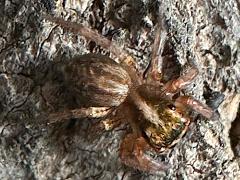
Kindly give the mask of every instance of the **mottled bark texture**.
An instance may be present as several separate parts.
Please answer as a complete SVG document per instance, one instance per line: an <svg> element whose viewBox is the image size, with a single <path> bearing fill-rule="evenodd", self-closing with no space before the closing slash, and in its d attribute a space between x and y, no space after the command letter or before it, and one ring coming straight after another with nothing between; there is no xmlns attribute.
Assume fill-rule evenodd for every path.
<svg viewBox="0 0 240 180"><path fill-rule="evenodd" d="M45 118L35 118L39 115L46 114L53 109L61 109L64 105L64 99L58 97L59 86L51 87L52 93L51 99L45 98L43 88L45 84L45 76L51 62L67 61L76 55L84 54L88 52L98 52L104 54L109 54L107 50L103 50L93 42L88 42L80 36L66 31L54 24L44 20L43 14L51 14L65 19L82 23L97 30L108 38L117 42L136 58L139 64L139 71L145 68L150 57L154 26L158 20L159 5L162 1L152 0L61 0L56 1L50 0L0 0L0 133L0 179L129 179L157 179L161 178L174 179L240 179L239 163L240 149L239 132L240 116L236 114L239 110L240 93L240 54L239 50L240 44L240 4L238 0L211 0L165 0L161 10L166 18L169 34L169 39L164 51L163 72L165 81L178 76L191 64L197 65L200 72L194 83L180 93L189 95L218 109L220 116L218 121L208 120L193 113L192 115L193 122L186 136L169 152L165 155L151 154L155 159L168 161L172 167L166 172L161 172L154 174L139 172L123 165L119 158L119 144L122 138L130 129L128 125L124 124L117 128L108 132L94 130L97 121L87 120L70 120L64 123L47 126L43 123ZM57 103L55 107L49 107L48 100L53 100Z"/></svg>

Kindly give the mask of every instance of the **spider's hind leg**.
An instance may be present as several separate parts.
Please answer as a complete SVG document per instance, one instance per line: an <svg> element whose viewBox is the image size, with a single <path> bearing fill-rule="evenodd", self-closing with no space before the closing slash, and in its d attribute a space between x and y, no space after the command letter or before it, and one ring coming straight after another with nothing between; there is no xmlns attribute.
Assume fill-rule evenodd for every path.
<svg viewBox="0 0 240 180"><path fill-rule="evenodd" d="M89 40L94 42L103 48L109 50L114 56L118 58L119 62L129 66L131 66L135 69L136 69L135 64L136 66L136 63L134 59L125 51L114 42L108 39L102 35L97 32L97 31L78 23L66 21L61 18L55 17L48 15L44 15L44 18L59 25L63 28L75 34L78 34L84 37Z"/></svg>
<svg viewBox="0 0 240 180"><path fill-rule="evenodd" d="M38 118L45 119L46 119L47 123L48 124L52 124L65 121L71 119L76 119L93 118L100 118L105 116L109 114L111 110L110 108L106 107L90 107L88 108L82 108L78 109L66 110L62 112L58 112L49 114L48 116L44 117L40 115L40 117Z"/></svg>

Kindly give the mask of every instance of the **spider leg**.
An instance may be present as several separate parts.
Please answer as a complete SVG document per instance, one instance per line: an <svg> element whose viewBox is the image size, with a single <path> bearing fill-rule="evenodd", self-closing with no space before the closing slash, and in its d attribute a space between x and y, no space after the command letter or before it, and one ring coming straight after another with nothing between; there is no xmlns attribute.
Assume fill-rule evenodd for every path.
<svg viewBox="0 0 240 180"><path fill-rule="evenodd" d="M87 140L93 141L91 140L93 140L101 136L102 136L102 134L108 131L110 131L122 125L122 123L121 119L112 116L108 117L108 114L106 118L105 117L101 119L96 122L95 122L89 126L87 133L90 134L89 138L91 138Z"/></svg>
<svg viewBox="0 0 240 180"><path fill-rule="evenodd" d="M155 80L153 81L159 80L157 81L161 80L161 76L162 64L163 60L162 59L162 55L167 38L167 29L165 19L163 15L163 10L158 19L159 24L157 24L154 40L152 51L151 59L147 68L144 73L144 77L146 78L150 78L150 80Z"/></svg>
<svg viewBox="0 0 240 180"><path fill-rule="evenodd" d="M78 23L77 23L66 21L61 18L55 17L48 15L44 15L44 18L61 26L65 29L70 31L76 34L78 34L78 33L82 36L83 36L87 39L95 42L100 46L108 50L118 58L120 63L123 63L130 66L135 66L134 69L136 69L136 63L134 59L126 52L115 43L112 41L111 41L96 31L90 28L84 26Z"/></svg>
<svg viewBox="0 0 240 180"><path fill-rule="evenodd" d="M184 74L178 78L170 81L164 85L163 89L166 94L166 95L171 96L175 94L181 90L182 89L183 89L190 84L193 80L198 74L198 69L194 67L192 67L192 68L188 70L186 74Z"/></svg>
<svg viewBox="0 0 240 180"><path fill-rule="evenodd" d="M121 144L120 151L120 157L123 163L127 165L135 168L140 170L149 172L150 171L154 172L163 170L167 170L169 167L170 166L165 163L161 162L162 163L157 162L153 159L145 155L144 152L152 149L150 146L143 137L138 137L137 139L136 135L132 134L128 134L124 139Z"/></svg>
<svg viewBox="0 0 240 180"><path fill-rule="evenodd" d="M106 107L91 107L87 108L83 108L70 110L66 110L62 112L58 112L49 114L48 116L43 119L47 119L47 123L50 124L56 123L68 120L73 118L77 119L86 118L98 118L106 116L111 110L110 108ZM42 116L41 118L43 118Z"/></svg>
<svg viewBox="0 0 240 180"><path fill-rule="evenodd" d="M90 131L93 132L105 131L109 131L121 125L123 121L123 114L122 112L124 112L124 111L121 111L121 109L116 109L118 110L115 110L107 115L104 119L98 122L92 126L90 127ZM125 116L126 114L124 113L124 114Z"/></svg>
<svg viewBox="0 0 240 180"><path fill-rule="evenodd" d="M189 96L179 96L175 101L175 105L181 109L184 110L187 108L189 108L201 114L205 117L209 119L213 119L217 118L217 114L211 108L195 99Z"/></svg>

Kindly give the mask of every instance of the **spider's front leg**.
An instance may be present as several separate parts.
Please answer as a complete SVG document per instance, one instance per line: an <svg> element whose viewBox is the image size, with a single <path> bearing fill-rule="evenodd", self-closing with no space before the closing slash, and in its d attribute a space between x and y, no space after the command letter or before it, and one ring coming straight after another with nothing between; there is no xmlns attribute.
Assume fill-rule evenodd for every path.
<svg viewBox="0 0 240 180"><path fill-rule="evenodd" d="M150 172L154 172L163 170L167 170L170 166L165 163L161 162L157 162L153 159L145 155L144 153L149 150L153 150L143 137L138 137L134 134L128 134L124 139L121 144L120 151L120 157L123 163L129 166L133 167L142 171Z"/></svg>
<svg viewBox="0 0 240 180"><path fill-rule="evenodd" d="M146 151L154 151L154 150L145 139L142 135L142 130L139 126L139 122L135 121L138 116L139 111L135 109L134 111L134 106L129 106L127 105L129 104L125 105L124 106L125 111L121 111L124 112L125 118L130 124L132 129L132 133L131 134L127 134L122 141L120 147L120 157L122 162L126 165L143 171L150 172L150 171L154 172L158 171L165 170L169 167L166 163L161 162L157 162L153 159L145 154Z"/></svg>
<svg viewBox="0 0 240 180"><path fill-rule="evenodd" d="M164 47L166 42L167 36L167 32L159 27L158 28L156 33L155 40L153 46L154 46L153 49L152 56L150 64L149 71L148 69L150 75L153 80L161 80L162 60L162 55Z"/></svg>
<svg viewBox="0 0 240 180"><path fill-rule="evenodd" d="M185 108L189 108L201 114L205 117L208 118L217 118L217 114L215 113L213 109L193 98L189 96L181 96L177 98L175 102L176 106L177 106L184 111L187 109ZM164 85L163 90L166 95L172 98L173 95L177 93L182 89L183 89L191 83L192 83L193 79L198 75L198 69L194 67L193 67L185 74L184 74L178 78L170 81Z"/></svg>
<svg viewBox="0 0 240 180"><path fill-rule="evenodd" d="M218 118L218 114L212 109L206 105L193 98L189 96L181 96L176 99L175 104L176 106L184 111L188 108L192 109L197 112L201 114L205 117L209 119L216 119Z"/></svg>
<svg viewBox="0 0 240 180"><path fill-rule="evenodd" d="M160 81L161 79L162 64L163 60L162 59L162 55L165 45L167 38L167 27L163 13L163 10L158 19L158 23L156 27L156 29L153 46L152 47L152 52L151 59L148 66L143 75L146 80L149 81Z"/></svg>
<svg viewBox="0 0 240 180"><path fill-rule="evenodd" d="M165 84L163 88L163 89L166 94L166 95L171 96L177 93L182 89L183 89L191 83L192 83L193 79L198 75L198 69L194 67L192 67L186 72L188 73L184 74L178 78L170 81Z"/></svg>

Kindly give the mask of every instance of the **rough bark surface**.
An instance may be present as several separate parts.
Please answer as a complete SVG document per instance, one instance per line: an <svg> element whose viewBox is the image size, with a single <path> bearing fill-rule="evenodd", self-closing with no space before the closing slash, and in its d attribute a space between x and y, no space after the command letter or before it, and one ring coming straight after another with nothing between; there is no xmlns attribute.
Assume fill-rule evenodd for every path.
<svg viewBox="0 0 240 180"><path fill-rule="evenodd" d="M239 130L240 118L239 114L240 90L240 13L240 2L236 0L221 0L217 1L203 0L167 0L159 2L155 0L127 0L121 1L111 0L44 0L40 1L34 0L1 0L0 5L0 131L0 179L135 179L240 179L239 159L240 153L240 135ZM149 173L144 173L125 166L121 162L118 155L119 145L123 136L130 130L127 125L123 125L111 131L95 133L88 129L96 122L90 120L78 121L71 120L65 123L46 126L36 117L40 114L48 111L47 99L45 99L40 84L44 84L44 76L50 62L55 61L69 60L76 55L92 52L109 53L78 35L71 33L44 19L42 14L50 14L69 20L82 23L97 30L111 39L117 42L139 61L139 71L145 68L151 55L151 45L153 41L154 27L161 2L167 22L169 34L169 41L165 51L164 68L165 80L179 75L191 64L195 64L199 69L200 73L192 85L181 93L187 94L218 109L220 116L218 121L209 120L192 113L193 122L186 136L166 155L151 154L158 160L165 159L172 166L167 172ZM54 99L58 100L56 93Z"/></svg>

